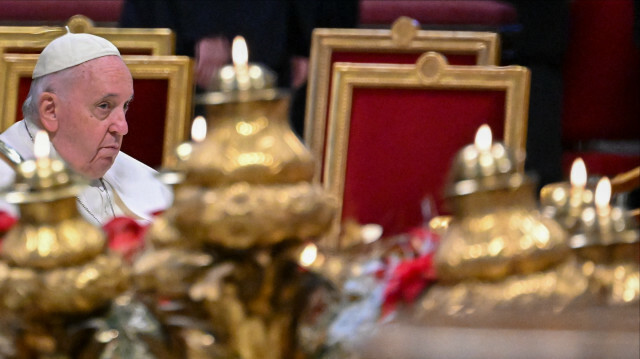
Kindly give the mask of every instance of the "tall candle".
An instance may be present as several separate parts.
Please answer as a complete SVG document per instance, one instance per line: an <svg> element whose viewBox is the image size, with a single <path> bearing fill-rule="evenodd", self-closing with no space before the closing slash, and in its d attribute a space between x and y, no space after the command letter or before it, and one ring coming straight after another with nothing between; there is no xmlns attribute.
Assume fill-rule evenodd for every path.
<svg viewBox="0 0 640 359"><path fill-rule="evenodd" d="M248 50L245 39L241 36L236 36L233 41L232 46L232 60L234 65L234 69L236 73L236 78L238 85L238 90L246 90L250 88L250 81L248 61Z"/></svg>

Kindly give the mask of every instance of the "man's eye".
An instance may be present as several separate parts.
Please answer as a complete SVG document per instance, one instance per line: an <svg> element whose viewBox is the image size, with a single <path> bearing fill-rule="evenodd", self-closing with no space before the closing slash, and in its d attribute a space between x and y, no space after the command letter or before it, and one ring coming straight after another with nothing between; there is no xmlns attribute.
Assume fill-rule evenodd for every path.
<svg viewBox="0 0 640 359"><path fill-rule="evenodd" d="M107 103L102 103L98 105L98 108L105 110L109 109L109 104Z"/></svg>

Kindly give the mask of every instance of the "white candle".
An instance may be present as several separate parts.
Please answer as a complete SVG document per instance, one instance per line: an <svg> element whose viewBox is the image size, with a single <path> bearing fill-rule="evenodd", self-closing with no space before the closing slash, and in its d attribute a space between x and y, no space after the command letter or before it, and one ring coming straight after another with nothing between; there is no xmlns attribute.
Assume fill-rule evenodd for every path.
<svg viewBox="0 0 640 359"><path fill-rule="evenodd" d="M610 215L611 209L609 202L611 197L611 183L608 177L604 177L600 179L596 187L595 196L595 201L596 211L599 217L607 217Z"/></svg>
<svg viewBox="0 0 640 359"><path fill-rule="evenodd" d="M238 83L238 88L241 90L245 90L249 88L250 82L248 60L248 50L245 39L241 36L236 36L233 41L232 46L232 60L234 65L234 69L236 74L236 79Z"/></svg>

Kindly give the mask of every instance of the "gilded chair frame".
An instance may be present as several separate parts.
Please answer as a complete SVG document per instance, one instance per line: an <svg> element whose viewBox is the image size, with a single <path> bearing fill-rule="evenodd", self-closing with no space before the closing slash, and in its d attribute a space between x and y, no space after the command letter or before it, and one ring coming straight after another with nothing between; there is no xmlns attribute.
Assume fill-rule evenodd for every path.
<svg viewBox="0 0 640 359"><path fill-rule="evenodd" d="M73 33L88 33L102 37L110 41L121 50L149 50L151 55L166 56L175 54L175 33L169 28L127 28L95 27L92 20L82 15L75 15L69 19L64 26L0 26L0 54L4 54L10 48L25 48L41 50L51 41L67 32L65 25Z"/></svg>
<svg viewBox="0 0 640 359"><path fill-rule="evenodd" d="M418 22L407 17L401 17L392 24L391 30L379 29L317 29L313 30L310 58L308 85L306 101L304 140L315 156L321 158L325 145L326 121L330 94L329 83L331 76L331 59L334 52L348 51L353 52L399 53L421 53L432 51L448 54L476 55L476 65L498 65L500 57L500 39L498 34L490 32L420 30ZM320 163L316 162L315 180L319 180L321 175Z"/></svg>
<svg viewBox="0 0 640 359"><path fill-rule="evenodd" d="M178 162L174 151L177 146L189 138L190 125L192 114L192 98L194 89L193 80L193 60L186 56L156 56L124 55L123 59L131 72L134 79L168 79L168 88L163 145L162 163L163 167L172 167ZM5 72L6 76L0 86L6 89L4 97L0 99L5 105L4 110L0 115L0 132L4 131L15 122L18 106L18 92L20 78L31 76L39 55L31 54L4 54L0 63L0 70Z"/></svg>
<svg viewBox="0 0 640 359"><path fill-rule="evenodd" d="M422 55L414 65L394 64L335 63L332 83L332 92L328 128L326 155L322 157L324 162L323 185L330 195L338 199L338 210L324 242L333 248L338 248L344 196L344 185L350 134L351 108L354 88L429 89L490 90L505 90L504 144L524 154L526 142L530 82L530 72L527 68L519 66L450 66L440 53L430 52Z"/></svg>

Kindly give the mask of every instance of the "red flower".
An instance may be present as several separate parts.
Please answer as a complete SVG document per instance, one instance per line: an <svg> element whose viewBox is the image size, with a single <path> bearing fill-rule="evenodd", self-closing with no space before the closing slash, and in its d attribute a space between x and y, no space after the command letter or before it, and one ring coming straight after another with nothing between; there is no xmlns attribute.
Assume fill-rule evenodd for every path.
<svg viewBox="0 0 640 359"><path fill-rule="evenodd" d="M9 231L13 225L17 222L17 219L6 212L2 211L0 211L0 233L4 233Z"/></svg>
<svg viewBox="0 0 640 359"><path fill-rule="evenodd" d="M109 248L123 255L124 259L131 260L134 255L143 248L144 244L143 238L149 226L143 226L141 225L133 219L128 217L115 217L103 226L103 228L107 236L108 244Z"/></svg>
<svg viewBox="0 0 640 359"><path fill-rule="evenodd" d="M423 291L426 287L436 281L437 278L433 264L433 251L420 257L402 262L395 269L385 288L384 297L382 308L382 315L384 316L391 312L395 309L396 304L400 301L407 303L412 303Z"/></svg>

